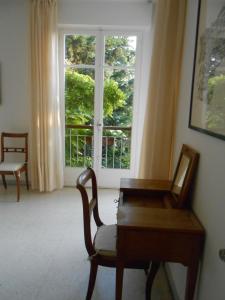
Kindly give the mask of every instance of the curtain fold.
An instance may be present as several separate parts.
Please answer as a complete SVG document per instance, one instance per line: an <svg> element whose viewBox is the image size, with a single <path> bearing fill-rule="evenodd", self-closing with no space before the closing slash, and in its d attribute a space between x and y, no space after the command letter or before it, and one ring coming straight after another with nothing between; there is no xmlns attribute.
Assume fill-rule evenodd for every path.
<svg viewBox="0 0 225 300"><path fill-rule="evenodd" d="M62 144L62 131L60 121L59 87L58 80L58 50L57 27L57 4L56 0L30 0L30 87L31 109L32 114L31 127L31 180L32 188L42 191L51 191L55 189L62 188L63 184L63 167Z"/></svg>
<svg viewBox="0 0 225 300"><path fill-rule="evenodd" d="M156 4L153 45L152 54L150 76L149 88L144 127L140 160L139 177L153 179L169 179L171 175L172 167L173 147L176 122L176 118L177 102L179 94L180 74L182 59L182 53L186 11L186 0L157 0Z"/></svg>

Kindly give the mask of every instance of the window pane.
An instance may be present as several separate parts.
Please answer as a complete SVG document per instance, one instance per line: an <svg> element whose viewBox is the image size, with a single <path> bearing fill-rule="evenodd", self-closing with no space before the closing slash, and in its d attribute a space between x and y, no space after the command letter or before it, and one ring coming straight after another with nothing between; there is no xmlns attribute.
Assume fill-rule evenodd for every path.
<svg viewBox="0 0 225 300"><path fill-rule="evenodd" d="M65 100L66 120L66 124L81 125L93 125L94 113L94 99L95 81L94 79L95 75L95 71L92 69L82 69L66 68L65 73Z"/></svg>
<svg viewBox="0 0 225 300"><path fill-rule="evenodd" d="M104 91L103 108L104 108L103 125L102 150L102 168L107 168L130 169L131 140L132 109L133 97L134 75L134 70L119 70L105 69Z"/></svg>
<svg viewBox="0 0 225 300"><path fill-rule="evenodd" d="M88 129L84 129L72 128L66 126L65 135L65 162L66 166L75 167L89 167L93 166L93 147L94 143L93 132L93 128Z"/></svg>
<svg viewBox="0 0 225 300"><path fill-rule="evenodd" d="M131 142L131 129L127 127L127 130L122 130L114 128L115 129L104 129L103 131L102 142L102 168L123 169L129 169L130 167Z"/></svg>
<svg viewBox="0 0 225 300"><path fill-rule="evenodd" d="M136 44L136 37L134 36L125 37L123 36L107 36L105 39L105 63L106 65L115 66L130 66L135 64Z"/></svg>
<svg viewBox="0 0 225 300"><path fill-rule="evenodd" d="M69 67L65 69L65 122L66 126L65 149L65 156L66 166L75 167L85 167L93 165L93 138L94 106L95 74L93 69L77 69Z"/></svg>
<svg viewBox="0 0 225 300"><path fill-rule="evenodd" d="M65 38L65 64L69 65L73 64L77 64L94 65L95 63L95 55L96 41L96 37L94 36L82 35L66 35Z"/></svg>
<svg viewBox="0 0 225 300"><path fill-rule="evenodd" d="M104 126L131 126L132 122L132 108L133 102L134 80L134 70L115 70L107 69L105 71L104 90L104 94L103 105L104 111L103 122Z"/></svg>

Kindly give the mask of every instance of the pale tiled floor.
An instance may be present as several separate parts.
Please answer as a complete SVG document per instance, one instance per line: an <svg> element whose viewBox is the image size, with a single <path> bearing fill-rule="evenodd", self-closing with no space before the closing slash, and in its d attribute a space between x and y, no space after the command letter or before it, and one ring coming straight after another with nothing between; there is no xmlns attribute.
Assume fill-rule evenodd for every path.
<svg viewBox="0 0 225 300"><path fill-rule="evenodd" d="M75 188L65 188L60 191L49 193L27 192L23 186L21 193L21 201L17 204L15 186L10 186L6 192L0 184L0 300L84 300L87 288L89 273L89 264L83 239L82 207L80 197ZM126 270L124 275L123 300L144 300L145 276L143 271L135 270ZM113 300L115 287L115 270L100 267L98 271L93 300ZM118 195L118 190L99 190L100 203L99 208L103 220L106 224L115 223L116 206L113 201ZM164 271L160 270L156 278L153 289L152 300L172 300Z"/></svg>

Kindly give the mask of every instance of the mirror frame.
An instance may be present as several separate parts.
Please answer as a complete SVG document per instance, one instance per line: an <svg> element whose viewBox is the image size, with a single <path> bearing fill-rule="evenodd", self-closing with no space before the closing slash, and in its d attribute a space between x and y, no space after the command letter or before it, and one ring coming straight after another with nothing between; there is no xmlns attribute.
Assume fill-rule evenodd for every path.
<svg viewBox="0 0 225 300"><path fill-rule="evenodd" d="M198 152L187 145L184 144L182 147L178 162L176 168L171 187L170 191L172 195L174 202L174 207L177 208L189 208L190 206L189 196L191 188L192 183L196 172L199 159L199 154ZM183 155L188 157L189 159L189 163L181 189L179 195L173 192L173 188L182 158Z"/></svg>

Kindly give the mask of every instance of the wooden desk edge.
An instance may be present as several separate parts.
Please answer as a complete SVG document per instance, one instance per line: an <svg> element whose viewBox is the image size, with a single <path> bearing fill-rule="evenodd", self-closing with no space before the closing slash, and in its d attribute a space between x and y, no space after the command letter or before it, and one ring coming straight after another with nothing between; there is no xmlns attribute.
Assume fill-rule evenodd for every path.
<svg viewBox="0 0 225 300"><path fill-rule="evenodd" d="M177 232L190 233L196 235L200 235L204 236L205 232L204 228L201 223L193 212L188 210L158 208L126 207L122 206L118 208L117 218L117 222L118 230L126 229L131 230L133 229L138 230L149 230L163 232ZM145 217L148 216L148 219ZM162 217L162 219L159 218Z"/></svg>
<svg viewBox="0 0 225 300"><path fill-rule="evenodd" d="M144 190L149 191L147 190L164 191L169 191L171 187L172 181L166 180L154 180L146 179L128 178L121 178L120 183L120 192L137 190L141 191Z"/></svg>

